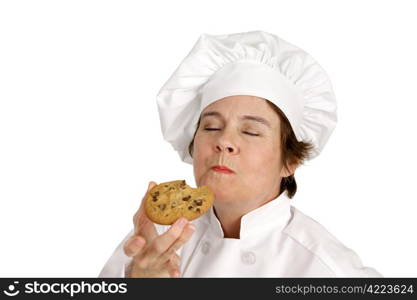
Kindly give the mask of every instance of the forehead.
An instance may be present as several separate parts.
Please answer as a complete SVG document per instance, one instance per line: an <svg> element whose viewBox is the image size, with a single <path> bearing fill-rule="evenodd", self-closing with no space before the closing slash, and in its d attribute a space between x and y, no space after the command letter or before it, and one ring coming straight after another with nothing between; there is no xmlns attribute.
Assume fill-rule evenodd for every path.
<svg viewBox="0 0 417 300"><path fill-rule="evenodd" d="M212 103L204 109L201 115L202 119L206 117L214 117L228 119L236 117L243 120L248 120L261 121L262 124L262 119L269 123L270 127L275 127L279 121L278 115L276 113L270 106L265 99L254 96L239 95L237 96L232 96L223 98Z"/></svg>

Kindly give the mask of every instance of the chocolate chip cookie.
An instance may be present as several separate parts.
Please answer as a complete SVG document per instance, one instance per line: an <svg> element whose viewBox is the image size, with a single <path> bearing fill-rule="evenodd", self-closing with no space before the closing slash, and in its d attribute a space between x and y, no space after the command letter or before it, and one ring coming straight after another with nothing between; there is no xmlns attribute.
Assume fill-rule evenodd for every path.
<svg viewBox="0 0 417 300"><path fill-rule="evenodd" d="M165 225L171 225L179 218L184 217L190 221L199 217L206 213L213 204L214 196L211 190L206 185L198 188L192 188L186 184L185 180L178 180L169 182L162 183L152 188L145 199L145 211L149 219L158 224Z"/></svg>

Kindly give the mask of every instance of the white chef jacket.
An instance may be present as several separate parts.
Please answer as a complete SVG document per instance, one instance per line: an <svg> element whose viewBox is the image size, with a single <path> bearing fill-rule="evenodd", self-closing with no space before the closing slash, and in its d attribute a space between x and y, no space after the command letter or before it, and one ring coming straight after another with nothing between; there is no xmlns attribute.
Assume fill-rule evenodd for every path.
<svg viewBox="0 0 417 300"><path fill-rule="evenodd" d="M182 277L383 277L375 269L364 266L356 253L341 243L320 224L300 211L290 204L290 199L285 191L273 200L241 217L240 239L224 238L222 227L212 208L203 216L190 222L195 225L196 229L189 241L177 251L181 258L180 268ZM123 245L135 233L133 228L118 246L101 271L98 277L125 277L125 269L132 259L124 254ZM170 226L164 225L155 225L160 234L168 230Z"/></svg>

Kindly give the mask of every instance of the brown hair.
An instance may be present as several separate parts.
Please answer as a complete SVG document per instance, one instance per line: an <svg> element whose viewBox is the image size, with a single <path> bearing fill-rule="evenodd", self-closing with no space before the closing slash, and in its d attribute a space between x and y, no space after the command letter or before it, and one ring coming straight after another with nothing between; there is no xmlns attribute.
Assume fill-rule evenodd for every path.
<svg viewBox="0 0 417 300"><path fill-rule="evenodd" d="M273 103L266 99L264 99L268 104L277 114L281 122L280 130L282 155L282 165L288 170L290 164L300 165L307 159L308 159L314 146L310 143L297 141L296 137L288 120L284 113ZM292 198L295 194L297 190L297 184L293 174L287 177L283 177L281 181L279 194L287 190L289 198ZM200 124L200 118L198 121L197 127L192 140L188 148L190 156L192 157L194 139Z"/></svg>

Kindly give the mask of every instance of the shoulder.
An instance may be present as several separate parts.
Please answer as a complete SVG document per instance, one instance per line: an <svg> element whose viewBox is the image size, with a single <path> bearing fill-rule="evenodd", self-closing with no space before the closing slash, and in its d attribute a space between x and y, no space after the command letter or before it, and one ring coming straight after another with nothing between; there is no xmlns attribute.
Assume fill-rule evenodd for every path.
<svg viewBox="0 0 417 300"><path fill-rule="evenodd" d="M318 259L331 270L334 275L338 277L381 277L381 274L372 268L363 266L362 262L358 255L351 249L347 247L336 238L320 224L312 218L306 215L292 205L291 207L291 219L283 231L291 240L303 248Z"/></svg>

